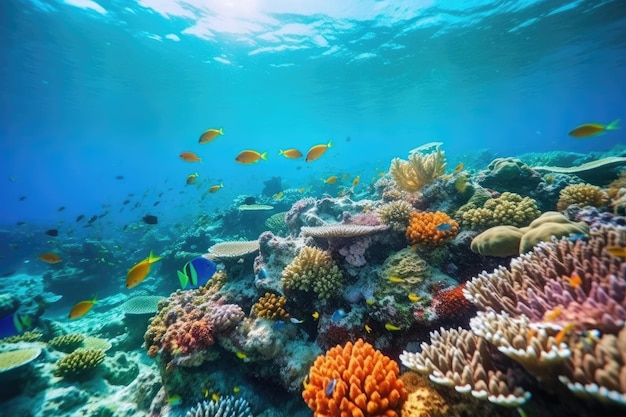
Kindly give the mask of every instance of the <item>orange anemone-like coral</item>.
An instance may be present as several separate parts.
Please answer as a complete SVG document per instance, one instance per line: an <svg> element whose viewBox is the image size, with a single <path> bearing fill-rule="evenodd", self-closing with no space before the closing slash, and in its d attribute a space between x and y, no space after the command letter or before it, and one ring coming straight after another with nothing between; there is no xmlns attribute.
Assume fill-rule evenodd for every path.
<svg viewBox="0 0 626 417"><path fill-rule="evenodd" d="M408 395L403 383L399 378L399 368L397 363L377 350L371 345L360 339L354 343L349 342L343 347L338 345L316 359L309 372L308 381L302 394L304 400L314 412L314 417L399 417L401 408Z"/></svg>
<svg viewBox="0 0 626 417"><path fill-rule="evenodd" d="M459 230L459 226L457 222L452 219L445 213L438 211L436 212L416 212L412 213L406 232L406 236L409 243L413 245L418 244L435 246L441 244L446 240L455 236Z"/></svg>

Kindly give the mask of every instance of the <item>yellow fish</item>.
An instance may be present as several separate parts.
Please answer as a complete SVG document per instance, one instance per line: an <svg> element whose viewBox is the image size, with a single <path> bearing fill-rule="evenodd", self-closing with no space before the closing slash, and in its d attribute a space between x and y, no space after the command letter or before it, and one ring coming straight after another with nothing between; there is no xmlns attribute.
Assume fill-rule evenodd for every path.
<svg viewBox="0 0 626 417"><path fill-rule="evenodd" d="M173 406L178 405L182 403L182 399L180 395L176 394L171 396L167 398L168 404L173 405Z"/></svg>
<svg viewBox="0 0 626 417"><path fill-rule="evenodd" d="M197 172L196 173L189 175L186 180L186 184L189 185L195 184L196 180L196 179L199 175Z"/></svg>
<svg viewBox="0 0 626 417"><path fill-rule="evenodd" d="M38 258L43 261L50 264L54 264L62 262L61 258L58 254L54 253L44 253L40 255L39 254Z"/></svg>
<svg viewBox="0 0 626 417"><path fill-rule="evenodd" d="M219 129L209 129L202 133L199 139L199 143L201 144L205 144L210 142L218 136L220 135L224 135L223 129L221 128Z"/></svg>
<svg viewBox="0 0 626 417"><path fill-rule="evenodd" d="M214 185L210 187L209 187L208 191L211 193L215 193L219 190L224 187L223 183L219 183L221 184Z"/></svg>
<svg viewBox="0 0 626 417"><path fill-rule="evenodd" d="M262 153L252 150L245 150L240 152L235 159L236 162L243 164L250 164L258 162L260 159L267 160L267 152Z"/></svg>
<svg viewBox="0 0 626 417"><path fill-rule="evenodd" d="M332 146L332 141L330 141L326 144L319 144L312 147L311 147L307 153L305 160L307 162L311 162L321 157L326 151L326 150Z"/></svg>
<svg viewBox="0 0 626 417"><path fill-rule="evenodd" d="M573 323L568 323L560 330L554 338L554 343L558 345L562 342L565 337L568 334L575 329L575 324Z"/></svg>
<svg viewBox="0 0 626 417"><path fill-rule="evenodd" d="M570 277L563 275L563 279L567 281L571 286L575 288L579 287L582 283L582 279L577 273L573 273Z"/></svg>
<svg viewBox="0 0 626 417"><path fill-rule="evenodd" d="M79 318L83 316L90 311L97 301L96 296L91 300L81 301L74 305L71 310L69 314L69 319L74 319Z"/></svg>
<svg viewBox="0 0 626 417"><path fill-rule="evenodd" d="M464 167L464 164L463 163L459 163L454 170L454 173L458 173L462 171Z"/></svg>
<svg viewBox="0 0 626 417"><path fill-rule="evenodd" d="M420 301L421 297L420 297L414 293L409 293L408 296L409 300L413 302L417 302Z"/></svg>
<svg viewBox="0 0 626 417"><path fill-rule="evenodd" d="M397 331L401 330L401 328L391 323L387 322L385 325L385 329L389 331Z"/></svg>
<svg viewBox="0 0 626 417"><path fill-rule="evenodd" d="M615 257L626 258L626 247L613 246L609 246L604 249L610 254L610 255Z"/></svg>
<svg viewBox="0 0 626 417"><path fill-rule="evenodd" d="M388 278L390 282L395 283L401 283L405 282L405 279L395 276L389 276Z"/></svg>
<svg viewBox="0 0 626 417"><path fill-rule="evenodd" d="M562 311L562 307L560 305L553 308L554 309L548 311L544 314L543 319L545 321L552 321L556 319L561 315Z"/></svg>
<svg viewBox="0 0 626 417"><path fill-rule="evenodd" d="M367 324L365 324L364 327L367 333L371 333L372 328Z"/></svg>
<svg viewBox="0 0 626 417"><path fill-rule="evenodd" d="M569 136L580 139L599 135L611 130L618 130L619 128L618 123L620 119L617 119L607 125L597 123L584 124L577 127L568 133Z"/></svg>
<svg viewBox="0 0 626 417"><path fill-rule="evenodd" d="M319 312L315 311L313 314L312 312L312 316L314 320L320 319L319 318Z"/></svg>
<svg viewBox="0 0 626 417"><path fill-rule="evenodd" d="M220 397L217 393L213 393L211 397L212 401L216 402L219 401Z"/></svg>
<svg viewBox="0 0 626 417"><path fill-rule="evenodd" d="M242 360L247 358L247 354L246 353L241 351L237 351L236 354L236 355L239 359L243 359Z"/></svg>
<svg viewBox="0 0 626 417"><path fill-rule="evenodd" d="M328 178L321 180L326 184L334 184L338 181L338 177L335 175L331 176L329 176Z"/></svg>
<svg viewBox="0 0 626 417"><path fill-rule="evenodd" d="M276 201L280 201L284 196L284 192L282 191L280 191L280 192L273 195L273 197Z"/></svg>
<svg viewBox="0 0 626 417"><path fill-rule="evenodd" d="M366 299L366 304L372 306L370 305L374 305L376 302L376 300L372 299Z"/></svg>
<svg viewBox="0 0 626 417"><path fill-rule="evenodd" d="M356 187L360 182L360 176L356 176L353 181L352 184L353 187Z"/></svg>
<svg viewBox="0 0 626 417"><path fill-rule="evenodd" d="M233 393L237 394L238 393L240 392L240 388L238 386L234 386L233 389Z"/></svg>
<svg viewBox="0 0 626 417"><path fill-rule="evenodd" d="M295 159L299 158L303 156L301 152L299 150L295 149L290 149L284 150L279 150L279 155L284 155L286 158L291 159Z"/></svg>
<svg viewBox="0 0 626 417"><path fill-rule="evenodd" d="M149 273L152 264L160 260L162 257L155 257L152 251L151 251L148 258L146 258L135 265L130 269L127 275L126 282L126 288L133 288L144 280Z"/></svg>

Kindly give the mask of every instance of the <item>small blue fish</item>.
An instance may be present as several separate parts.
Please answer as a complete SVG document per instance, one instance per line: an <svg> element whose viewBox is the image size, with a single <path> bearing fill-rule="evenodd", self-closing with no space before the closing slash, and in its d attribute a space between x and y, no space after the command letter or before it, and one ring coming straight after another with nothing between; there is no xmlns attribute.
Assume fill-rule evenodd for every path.
<svg viewBox="0 0 626 417"><path fill-rule="evenodd" d="M300 324L304 322L304 320L300 320L296 318L292 317L290 319L291 323L296 324Z"/></svg>
<svg viewBox="0 0 626 417"><path fill-rule="evenodd" d="M440 223L440 224L436 226L436 230L443 232L446 232L451 230L452 229L452 225L451 224L446 222L447 223Z"/></svg>
<svg viewBox="0 0 626 417"><path fill-rule="evenodd" d="M338 308L333 314L331 318L334 323L336 323L346 316L346 313L344 309L342 308Z"/></svg>
<svg viewBox="0 0 626 417"><path fill-rule="evenodd" d="M190 283L192 288L196 288L205 284L215 273L217 269L217 265L213 262L201 256L196 258L195 258L185 264L182 271L177 271L179 280L181 285L181 289L185 289Z"/></svg>
<svg viewBox="0 0 626 417"><path fill-rule="evenodd" d="M584 241L587 240L587 235L578 233L573 233L569 235L567 239L571 242L576 242L574 241L580 240Z"/></svg>
<svg viewBox="0 0 626 417"><path fill-rule="evenodd" d="M325 393L327 397L331 397L336 385L337 381L336 379L332 379L327 386L325 390Z"/></svg>
<svg viewBox="0 0 626 417"><path fill-rule="evenodd" d="M31 320L29 316L21 316L16 313L12 313L0 319L0 339L6 337L18 335L30 328L32 324Z"/></svg>

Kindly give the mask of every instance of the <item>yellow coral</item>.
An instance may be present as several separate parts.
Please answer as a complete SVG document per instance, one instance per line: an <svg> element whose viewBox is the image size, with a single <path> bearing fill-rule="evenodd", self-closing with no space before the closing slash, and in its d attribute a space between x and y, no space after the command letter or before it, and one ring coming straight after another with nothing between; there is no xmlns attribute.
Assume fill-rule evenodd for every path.
<svg viewBox="0 0 626 417"><path fill-rule="evenodd" d="M84 339L84 335L77 333L73 334L70 334L58 336L49 341L49 345L55 349L62 352L69 353L73 351L82 346Z"/></svg>
<svg viewBox="0 0 626 417"><path fill-rule="evenodd" d="M522 227L527 225L533 220L539 217L540 213L534 200L528 197L523 198L517 194L509 192L504 192L501 196L487 200L482 208L475 208L459 213L463 224L475 230L487 229L493 227L501 225L510 225L518 227Z"/></svg>
<svg viewBox="0 0 626 417"><path fill-rule="evenodd" d="M599 187L589 184L574 184L566 187L560 192L557 204L557 210L562 211L571 205L577 205L581 207L587 206L600 207L606 204L608 200L607 194Z"/></svg>
<svg viewBox="0 0 626 417"><path fill-rule="evenodd" d="M412 205L406 201L402 200L396 200L382 206L378 209L378 214L382 222L383 223L390 226L394 231L405 231L410 219L412 213L415 211Z"/></svg>
<svg viewBox="0 0 626 417"><path fill-rule="evenodd" d="M271 320L288 320L290 317L284 308L286 304L286 297L267 292L263 296L259 298L258 302L254 304L252 310L253 314L260 318Z"/></svg>
<svg viewBox="0 0 626 417"><path fill-rule="evenodd" d="M97 349L79 349L63 357L56 363L57 367L54 371L54 375L58 377L73 378L85 376L89 375L105 358L105 354L103 350Z"/></svg>
<svg viewBox="0 0 626 417"><path fill-rule="evenodd" d="M293 289L305 291L314 291L320 299L327 299L333 296L341 289L343 280L341 272L328 253L313 247L304 247L292 262L283 270L282 277L282 285L286 290Z"/></svg>
<svg viewBox="0 0 626 417"><path fill-rule="evenodd" d="M437 148L436 151L426 154L417 152L410 155L408 161L403 160L399 158L394 158L391 164L390 173L396 183L398 188L404 191L414 192L419 190L436 179L444 174L446 165L444 152Z"/></svg>

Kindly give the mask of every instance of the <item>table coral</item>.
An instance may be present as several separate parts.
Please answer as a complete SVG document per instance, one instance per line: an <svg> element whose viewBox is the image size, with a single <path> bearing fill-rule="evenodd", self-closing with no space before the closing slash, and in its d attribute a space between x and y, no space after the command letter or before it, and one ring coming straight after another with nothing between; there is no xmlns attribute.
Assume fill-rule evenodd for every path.
<svg viewBox="0 0 626 417"><path fill-rule="evenodd" d="M482 207L469 209L462 212L457 212L457 217L461 219L462 224L474 230L482 230L501 225L510 225L518 227L525 226L540 215L536 202L529 197L522 198L520 195L509 192L504 192L498 197L487 200Z"/></svg>
<svg viewBox="0 0 626 417"><path fill-rule="evenodd" d="M313 247L303 247L291 263L283 270L281 282L285 290L295 289L305 291L314 291L320 299L327 299L335 295L342 288L343 282L343 278L341 272L328 253Z"/></svg>
<svg viewBox="0 0 626 417"><path fill-rule="evenodd" d="M557 210L561 211L565 210L569 206L574 204L582 207L586 206L601 207L605 206L608 201L608 195L600 187L589 184L574 184L566 187L560 191L559 198L557 205Z"/></svg>
<svg viewBox="0 0 626 417"><path fill-rule="evenodd" d="M412 245L421 245L436 246L455 236L459 232L459 227L457 222L453 220L445 213L437 211L438 212L416 212L412 213L406 232L407 241Z"/></svg>
<svg viewBox="0 0 626 417"><path fill-rule="evenodd" d="M252 307L252 314L260 318L272 320L289 320L290 317L285 308L287 300L284 296L280 296L273 293L266 292Z"/></svg>
<svg viewBox="0 0 626 417"><path fill-rule="evenodd" d="M419 191L420 189L445 173L446 164L444 152L438 147L434 152L425 154L418 152L409 155L408 162L399 158L394 158L391 163L391 166L389 171L397 186L401 190L411 192Z"/></svg>
<svg viewBox="0 0 626 417"><path fill-rule="evenodd" d="M360 339L353 343L349 342L344 346L337 346L331 349L324 355L318 357L310 369L309 376L302 394L303 398L316 417L338 417L342 416L365 417L398 417L402 406L408 395L402 381L398 378L399 370L398 364L377 350L371 345Z"/></svg>

